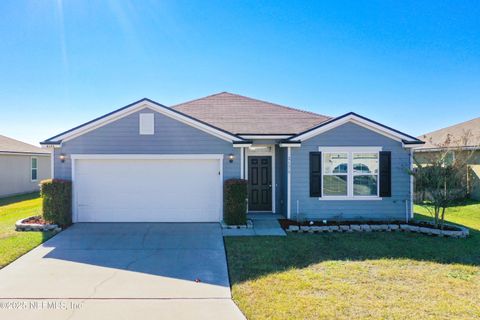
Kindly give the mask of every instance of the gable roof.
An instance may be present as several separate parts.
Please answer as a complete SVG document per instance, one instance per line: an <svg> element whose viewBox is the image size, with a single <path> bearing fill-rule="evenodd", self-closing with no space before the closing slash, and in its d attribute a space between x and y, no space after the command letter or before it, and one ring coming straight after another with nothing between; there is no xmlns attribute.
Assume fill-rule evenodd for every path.
<svg viewBox="0 0 480 320"><path fill-rule="evenodd" d="M40 143L43 145L57 145L64 141L66 141L88 132L145 108L149 108L171 118L172 118L227 141L235 142L244 141L243 139L227 131L195 118L191 116L165 106L147 98L144 98L135 102L123 107L85 123L66 131L52 137Z"/></svg>
<svg viewBox="0 0 480 320"><path fill-rule="evenodd" d="M0 153L8 153L31 154L49 154L51 153L47 150L16 140L2 135L0 135Z"/></svg>
<svg viewBox="0 0 480 320"><path fill-rule="evenodd" d="M292 135L297 134L328 120L332 118L314 113L280 105L226 92L216 94L172 106L171 108L238 135Z"/></svg>
<svg viewBox="0 0 480 320"><path fill-rule="evenodd" d="M58 145L62 143L140 110L145 108L149 108L162 114L235 144L251 142L246 138L259 139L286 139L284 143L297 143L334 128L347 122L352 122L403 143L404 146L411 145L412 147L425 142L394 129L352 112L346 114L336 118L332 118L314 113L279 105L226 92L224 92L176 105L170 108L146 98L140 100L66 131L41 142L42 145Z"/></svg>
<svg viewBox="0 0 480 320"><path fill-rule="evenodd" d="M420 149L437 149L446 143L447 139L451 140L452 147L475 147L480 148L480 117L460 123L425 134L419 137L427 143ZM469 135L468 141L462 141L465 135Z"/></svg>
<svg viewBox="0 0 480 320"><path fill-rule="evenodd" d="M351 112L335 118L331 119L290 138L286 141L290 142L307 140L317 135L332 129L349 122L359 125L398 141L402 142L404 146L411 145L422 145L424 142L414 137L387 126L353 112Z"/></svg>

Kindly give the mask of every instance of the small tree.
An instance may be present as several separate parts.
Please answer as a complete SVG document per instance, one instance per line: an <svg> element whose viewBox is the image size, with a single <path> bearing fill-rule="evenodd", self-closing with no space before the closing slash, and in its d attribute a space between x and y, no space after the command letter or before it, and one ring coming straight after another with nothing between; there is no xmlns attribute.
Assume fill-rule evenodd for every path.
<svg viewBox="0 0 480 320"><path fill-rule="evenodd" d="M428 158L420 162L417 155L414 158L415 168L409 172L415 178L415 192L423 194L421 205L424 205L434 218L434 223L435 227L443 229L446 209L454 204L460 199L466 198L468 188L466 176L468 168L468 160L471 156L472 152L463 147L468 145L468 140L472 138L470 132L464 132L464 136L455 141L452 136L448 135L444 143L437 145L436 152L431 152Z"/></svg>

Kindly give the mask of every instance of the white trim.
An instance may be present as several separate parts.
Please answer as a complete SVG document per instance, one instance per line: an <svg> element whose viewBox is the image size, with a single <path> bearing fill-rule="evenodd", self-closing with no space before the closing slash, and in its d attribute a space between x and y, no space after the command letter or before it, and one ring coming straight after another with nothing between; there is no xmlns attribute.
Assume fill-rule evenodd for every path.
<svg viewBox="0 0 480 320"><path fill-rule="evenodd" d="M238 143L237 144L233 144L233 147L236 148L242 148L249 147L253 144L251 143L241 143L243 144Z"/></svg>
<svg viewBox="0 0 480 320"><path fill-rule="evenodd" d="M76 159L73 157L71 157L71 175L72 195L72 222L74 223L78 221L78 212L77 208L78 208L77 202L76 189L75 169Z"/></svg>
<svg viewBox="0 0 480 320"><path fill-rule="evenodd" d="M246 152L245 157L246 161L245 170L248 181L248 162L249 164L248 157L251 156L270 156L272 162L271 166L272 170L271 175L272 186L271 190L272 194L272 206L271 204L272 211L270 212L276 213L276 192L275 161L275 145L255 145L255 147L263 147L267 148L270 147L270 151L266 151L254 152L248 148L244 151Z"/></svg>
<svg viewBox="0 0 480 320"><path fill-rule="evenodd" d="M316 129L306 132L298 136L292 137L296 140L304 141L309 139L317 135L333 129L346 123L351 122L383 135L395 140L402 142L401 140L412 141L411 137L405 135L372 122L362 118L354 114L349 115L344 117L333 121Z"/></svg>
<svg viewBox="0 0 480 320"><path fill-rule="evenodd" d="M166 107L159 106L149 101L142 100L122 110L105 117L72 131L53 138L58 141L68 141L79 136L127 116L143 109L148 108L152 110L176 120L213 135L228 142L237 141L241 141L241 139L225 132L214 128L198 121L173 111Z"/></svg>
<svg viewBox="0 0 480 320"><path fill-rule="evenodd" d="M295 135L280 135L282 134L276 135L275 134L269 135L251 135L248 134L244 135L240 135L241 138L248 139L286 139L291 137Z"/></svg>
<svg viewBox="0 0 480 320"><path fill-rule="evenodd" d="M30 178L31 182L35 182L38 181L39 173L39 168L38 157L36 156L31 156L30 159ZM36 172L36 177L34 180L32 177L33 170L37 171ZM33 160L34 158L36 161L36 167L34 168L32 164Z"/></svg>
<svg viewBox="0 0 480 320"><path fill-rule="evenodd" d="M425 145L423 144L406 144L402 142L402 147L408 149L416 149L421 148Z"/></svg>
<svg viewBox="0 0 480 320"><path fill-rule="evenodd" d="M301 147L301 143L281 143L280 142L279 147Z"/></svg>
<svg viewBox="0 0 480 320"><path fill-rule="evenodd" d="M291 215L291 147L288 147L287 150L287 219L290 219Z"/></svg>
<svg viewBox="0 0 480 320"><path fill-rule="evenodd" d="M35 153L11 152L6 152L0 151L0 155L4 155L21 156L29 156L42 157L46 157L52 155L49 153Z"/></svg>
<svg viewBox="0 0 480 320"><path fill-rule="evenodd" d="M60 148L61 146L61 144L43 144L42 143L41 148L48 149Z"/></svg>
<svg viewBox="0 0 480 320"><path fill-rule="evenodd" d="M457 151L462 150L460 151L469 150L480 150L480 146L471 146L461 147L457 147L453 146L455 147L447 147L443 148L439 147L431 148L420 148L414 151L417 152L435 152L448 150ZM423 145L420 145L420 147L423 147Z"/></svg>
<svg viewBox="0 0 480 320"><path fill-rule="evenodd" d="M75 185L75 168L76 160L122 160L141 159L148 160L152 159L169 160L175 159L182 160L218 160L219 164L220 192L220 204L218 205L219 217L219 221L222 221L223 211L223 203L224 199L223 194L223 162L224 154L73 154L70 156L71 160L72 194L72 221L77 223L78 219L77 200Z"/></svg>
<svg viewBox="0 0 480 320"><path fill-rule="evenodd" d="M322 197L318 198L318 200L327 201L370 201L384 200L383 199L382 197L374 196L356 196L352 197L344 196L324 196L326 197Z"/></svg>
<svg viewBox="0 0 480 320"><path fill-rule="evenodd" d="M219 221L222 221L223 219L223 205L224 201L223 188L224 181L223 174L223 154L219 154L217 160L218 158L219 166L219 177L220 181L219 186L220 202L218 205L219 217Z"/></svg>
<svg viewBox="0 0 480 320"><path fill-rule="evenodd" d="M55 162L55 150L53 150L51 156L50 162L51 168L50 178L53 179L55 178L54 172Z"/></svg>
<svg viewBox="0 0 480 320"><path fill-rule="evenodd" d="M346 146L336 147L338 146L332 147L322 147L322 146L318 148L318 151L325 152L360 152L364 153L375 152L379 152L383 150L383 147L377 146Z"/></svg>
<svg viewBox="0 0 480 320"><path fill-rule="evenodd" d="M245 168L244 161L244 152L245 148L243 147L241 147L240 150L240 164L241 168L240 177L242 179L244 179L245 174L244 173Z"/></svg>
<svg viewBox="0 0 480 320"><path fill-rule="evenodd" d="M380 192L380 184L379 182L380 168L378 168L378 173L374 176L377 176L377 195L373 196L366 196L354 195L353 185L354 177L356 175L362 175L364 174L354 174L353 169L353 153L377 153L379 162L380 156L379 152L384 149L381 147L371 147L373 146L363 147L356 146L352 147L345 147L319 147L318 150L321 151L321 179L322 183L321 194L323 196L317 199L324 201L339 200L343 201L348 200L358 200L363 201L382 200L382 197L379 196ZM346 176L347 176L347 196L325 196L324 193L324 157L326 153L347 153L348 169L347 174L340 174ZM330 176L335 174L326 174ZM375 174L367 174L371 176Z"/></svg>
<svg viewBox="0 0 480 320"><path fill-rule="evenodd" d="M223 154L71 154L71 160L84 159L95 159L99 160L108 159L123 159L127 160L136 159L140 159L147 160L152 159L185 160L192 159L197 160L214 159L223 160L224 156Z"/></svg>

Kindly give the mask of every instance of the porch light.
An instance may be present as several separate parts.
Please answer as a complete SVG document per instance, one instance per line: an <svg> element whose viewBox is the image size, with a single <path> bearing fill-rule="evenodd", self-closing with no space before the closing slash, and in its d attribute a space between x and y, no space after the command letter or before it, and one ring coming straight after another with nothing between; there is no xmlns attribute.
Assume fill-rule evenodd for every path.
<svg viewBox="0 0 480 320"><path fill-rule="evenodd" d="M62 163L64 163L66 158L65 154L61 153L63 154L60 154L59 158Z"/></svg>
<svg viewBox="0 0 480 320"><path fill-rule="evenodd" d="M229 154L228 158L230 163L232 163L235 158L236 157L232 154Z"/></svg>

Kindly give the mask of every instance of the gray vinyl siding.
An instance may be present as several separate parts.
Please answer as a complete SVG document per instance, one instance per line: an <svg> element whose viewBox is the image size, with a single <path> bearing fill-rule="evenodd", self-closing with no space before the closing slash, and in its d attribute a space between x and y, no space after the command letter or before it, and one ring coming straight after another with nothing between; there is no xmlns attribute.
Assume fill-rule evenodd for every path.
<svg viewBox="0 0 480 320"><path fill-rule="evenodd" d="M146 108L63 143L61 148L55 148L54 172L55 178L71 180L71 154L220 154L224 154L223 171L224 179L240 178L240 155L239 148L234 148L231 142L225 141L210 134L168 117L150 109ZM155 130L154 135L139 135L139 113L155 113ZM59 159L59 154L66 154L66 159L63 164ZM235 159L231 164L228 159L228 154L234 154Z"/></svg>
<svg viewBox="0 0 480 320"><path fill-rule="evenodd" d="M407 210L410 214L410 177L407 171L410 165L410 159L409 150L405 150L399 142L352 123L348 123L302 142L301 148L291 148L292 171L291 176L291 207L292 219L297 219L297 201L298 201L300 217L314 220L325 219L346 220L351 219L370 220L406 220ZM392 161L392 197L385 197L381 200L334 200L321 200L317 197L309 197L309 152L318 151L319 146L382 146L384 151L391 151Z"/></svg>
<svg viewBox="0 0 480 320"><path fill-rule="evenodd" d="M50 155L38 155L6 154L0 154L0 197L4 197L12 195L38 191L40 182L42 180L51 178L51 159ZM37 180L33 181L31 179L31 157L37 157Z"/></svg>

